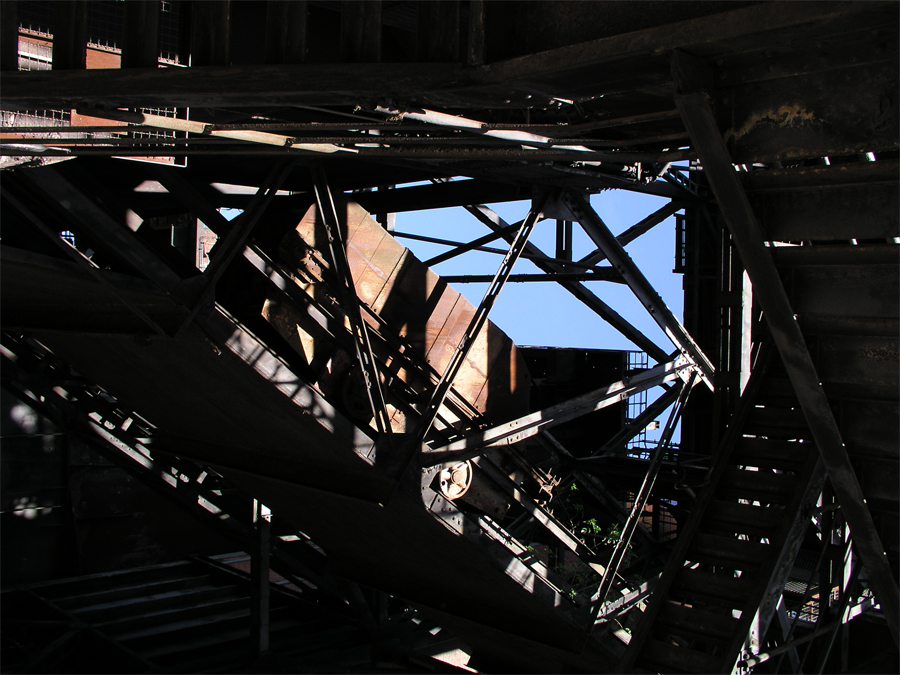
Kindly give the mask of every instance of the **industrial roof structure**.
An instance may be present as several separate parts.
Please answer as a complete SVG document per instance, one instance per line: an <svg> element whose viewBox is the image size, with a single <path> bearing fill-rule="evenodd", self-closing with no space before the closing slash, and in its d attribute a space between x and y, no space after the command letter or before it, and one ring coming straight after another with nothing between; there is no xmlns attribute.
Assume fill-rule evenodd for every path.
<svg viewBox="0 0 900 675"><path fill-rule="evenodd" d="M586 2L461 0L73 1L8 0L0 3L0 163L3 428L3 670L32 672L804 672L896 672L900 627L900 450L898 122L900 6L893 2ZM489 318L507 282L556 283L630 340L634 351L522 348ZM685 316L675 316L627 252L631 241L675 221L675 271L683 276ZM425 238L447 249L427 262L409 253L392 214L450 208L484 226L484 236L462 242L450 227ZM489 284L480 304L469 303L430 267L473 251L495 252L499 265ZM609 189L661 197L657 211L616 235L593 208ZM669 340L660 345L603 300L611 283L627 285ZM542 250L528 238L544 220L556 229L556 250ZM527 203L528 216L510 224L487 204ZM579 258L572 251L573 228L584 231L595 250ZM540 274L516 274L520 257L533 262ZM658 421L662 432L651 443L644 429Z"/></svg>

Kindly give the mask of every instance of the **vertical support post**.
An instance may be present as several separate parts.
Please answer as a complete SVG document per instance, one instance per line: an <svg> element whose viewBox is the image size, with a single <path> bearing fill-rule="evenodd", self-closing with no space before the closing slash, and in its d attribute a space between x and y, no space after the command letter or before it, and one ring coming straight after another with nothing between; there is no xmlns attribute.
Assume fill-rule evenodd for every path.
<svg viewBox="0 0 900 675"><path fill-rule="evenodd" d="M124 14L123 18L124 30L121 58L121 68L148 68L157 67L159 54L158 32L160 8L160 2L156 0L132 0L124 3Z"/></svg>
<svg viewBox="0 0 900 675"><path fill-rule="evenodd" d="M682 385L679 397L672 408L664 430L650 460L646 475L638 492L635 496L632 510L623 528L597 593L593 599L595 617L599 614L625 556L632 537L651 492L661 466L665 451L668 447L684 406L697 378L697 370L692 370L689 380Z"/></svg>
<svg viewBox="0 0 900 675"><path fill-rule="evenodd" d="M216 66L229 64L230 0L207 0L203 2L191 3L193 13L191 18L192 32L191 66Z"/></svg>
<svg viewBox="0 0 900 675"><path fill-rule="evenodd" d="M467 59L467 64L471 66L483 65L485 58L485 32L484 9L484 0L470 0L469 7L468 32Z"/></svg>
<svg viewBox="0 0 900 675"><path fill-rule="evenodd" d="M265 63L270 64L296 64L303 63L306 57L307 5L307 0L269 0L267 11L265 54Z"/></svg>
<svg viewBox="0 0 900 675"><path fill-rule="evenodd" d="M424 62L456 62L459 57L460 29L459 0L419 0L417 4L418 18L416 52L417 61Z"/></svg>
<svg viewBox="0 0 900 675"><path fill-rule="evenodd" d="M8 0L0 3L0 71L18 71L18 31L17 2L13 0Z"/></svg>
<svg viewBox="0 0 900 675"><path fill-rule="evenodd" d="M269 651L269 623L270 589L269 579L270 561L270 535L271 511L259 501L253 500L253 527L254 531L253 548L251 555L251 639L253 657L257 657Z"/></svg>
<svg viewBox="0 0 900 675"><path fill-rule="evenodd" d="M555 257L559 260L572 261L572 222L564 220L556 220L556 248Z"/></svg>
<svg viewBox="0 0 900 675"><path fill-rule="evenodd" d="M344 0L342 3L340 49L341 61L347 63L376 63L381 61L382 4L380 0Z"/></svg>
<svg viewBox="0 0 900 675"><path fill-rule="evenodd" d="M75 0L69 1L57 0L54 4L54 27L52 53L52 70L77 70L86 68L86 26L87 4L86 0Z"/></svg>

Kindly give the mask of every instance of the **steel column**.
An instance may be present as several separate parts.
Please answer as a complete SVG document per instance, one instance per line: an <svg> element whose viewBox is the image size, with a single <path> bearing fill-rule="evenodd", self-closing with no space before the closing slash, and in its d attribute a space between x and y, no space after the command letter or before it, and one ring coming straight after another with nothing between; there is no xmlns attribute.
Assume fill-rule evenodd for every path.
<svg viewBox="0 0 900 675"><path fill-rule="evenodd" d="M254 498L253 503L253 527L255 535L251 553L251 610L250 614L252 655L257 657L269 651L270 595L269 573L270 569L270 544L271 510Z"/></svg>

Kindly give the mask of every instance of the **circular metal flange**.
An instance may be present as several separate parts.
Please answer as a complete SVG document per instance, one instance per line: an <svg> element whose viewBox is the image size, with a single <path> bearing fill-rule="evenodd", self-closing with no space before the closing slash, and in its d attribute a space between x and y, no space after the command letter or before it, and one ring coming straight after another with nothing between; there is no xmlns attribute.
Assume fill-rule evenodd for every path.
<svg viewBox="0 0 900 675"><path fill-rule="evenodd" d="M463 496L470 487L472 480L472 467L469 461L443 466L437 477L438 487L440 494L445 498L451 501Z"/></svg>

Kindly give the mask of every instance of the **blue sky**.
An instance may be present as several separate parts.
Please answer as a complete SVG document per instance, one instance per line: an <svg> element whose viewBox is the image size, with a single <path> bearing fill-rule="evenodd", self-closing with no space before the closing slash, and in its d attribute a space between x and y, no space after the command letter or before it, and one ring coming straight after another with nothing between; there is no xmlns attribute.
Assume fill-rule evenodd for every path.
<svg viewBox="0 0 900 675"><path fill-rule="evenodd" d="M519 346L545 346L632 350L638 348L558 284L551 282L507 283L490 314L490 319ZM670 217L628 245L625 249L677 318L683 321L682 275L674 273L674 217ZM487 234L489 230L461 207L399 214L395 215L395 231L465 242ZM591 205L615 235L619 234L666 204L668 199L621 190L608 190L591 196ZM626 285L612 282L592 281L586 285L601 299L668 353L675 348ZM501 255L474 251L433 266L438 275L494 274L501 262ZM530 240L548 255L555 255L555 220L547 220L537 224ZM526 217L529 203L525 201L488 205L510 224ZM401 242L423 261L447 250L445 246L401 238ZM573 227L573 256L576 260L594 251L593 244L576 223ZM486 283L453 285L475 305L479 304L487 287ZM531 262L521 258L512 273L540 272ZM659 438L661 430L646 432L650 443ZM651 402L660 394L659 388L648 392ZM657 418L663 424L668 416L668 409ZM680 422L672 441L680 441ZM499 241L489 245L501 249L504 243Z"/></svg>
<svg viewBox="0 0 900 675"><path fill-rule="evenodd" d="M629 341L560 286L551 282L507 283L490 315L491 320L520 345L615 349L636 349ZM627 246L626 250L678 318L684 314L681 276L672 272L674 264L674 218L670 217ZM407 232L458 241L468 241L488 233L488 229L462 208L450 208L430 211L396 214L395 229L399 232ZM592 206L616 235L666 204L667 199L621 190L607 190L591 197ZM594 281L586 284L595 294L669 353L674 348L625 284ZM494 274L501 261L500 255L484 252L469 252L433 267L438 274ZM537 224L530 240L548 254L553 256L555 247L555 221L547 220ZM489 205L508 222L516 222L527 215L528 201ZM400 239L421 261L448 249L443 246L406 239ZM595 248L576 223L573 228L573 246L575 260L588 254ZM475 305L482 299L487 283L454 285ZM523 258L518 261L514 273L540 272L531 262ZM490 245L496 248L505 246L501 240Z"/></svg>

